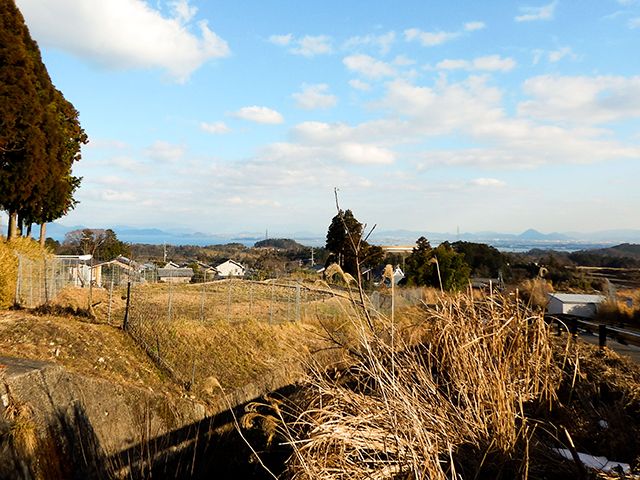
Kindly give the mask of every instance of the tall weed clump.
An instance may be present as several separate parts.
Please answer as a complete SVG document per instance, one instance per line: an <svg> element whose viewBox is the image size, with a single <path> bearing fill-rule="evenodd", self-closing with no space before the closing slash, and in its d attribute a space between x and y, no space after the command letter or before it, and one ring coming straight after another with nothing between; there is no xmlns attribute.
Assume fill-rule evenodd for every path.
<svg viewBox="0 0 640 480"><path fill-rule="evenodd" d="M395 336L370 332L362 335L360 355L348 370L331 374L319 368L314 370L308 381L308 388L299 413L284 422L285 434L294 450L289 467L290 478L299 479L429 478L440 479L473 476L482 469L482 463L515 461L513 473L526 478L529 465L526 453L535 428L528 418L528 410L550 409L563 374L554 361L548 329L542 316L502 299L492 299L478 305L466 297L443 298L437 308L415 310L413 327L397 329L394 345L388 340Z"/></svg>
<svg viewBox="0 0 640 480"><path fill-rule="evenodd" d="M38 242L28 238L16 238L10 242L6 242L3 237L0 237L0 308L7 308L13 304L15 299L15 293L18 270L18 255L20 255L33 260L42 259L44 255L48 255L47 251L41 248Z"/></svg>

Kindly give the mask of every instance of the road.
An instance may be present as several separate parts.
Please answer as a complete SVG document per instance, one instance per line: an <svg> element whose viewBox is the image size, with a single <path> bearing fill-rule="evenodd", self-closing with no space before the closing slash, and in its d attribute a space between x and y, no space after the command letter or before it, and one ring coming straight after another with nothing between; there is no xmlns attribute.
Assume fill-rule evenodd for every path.
<svg viewBox="0 0 640 480"><path fill-rule="evenodd" d="M608 337L606 346L620 355L628 356L636 362L640 364L640 347L629 345L623 345ZM588 332L580 332L579 338L586 342L597 346L599 343L598 335L595 335Z"/></svg>

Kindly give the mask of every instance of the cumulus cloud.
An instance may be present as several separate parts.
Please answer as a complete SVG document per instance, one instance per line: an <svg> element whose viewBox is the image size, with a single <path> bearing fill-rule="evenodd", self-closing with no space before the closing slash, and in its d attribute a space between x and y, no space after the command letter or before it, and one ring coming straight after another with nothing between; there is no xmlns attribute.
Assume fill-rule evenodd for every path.
<svg viewBox="0 0 640 480"><path fill-rule="evenodd" d="M430 47L439 45L456 38L460 36L460 33L456 32L446 32L442 31L436 32L426 32L416 28L412 28L404 31L405 40L410 42L413 41L418 41L423 46Z"/></svg>
<svg viewBox="0 0 640 480"><path fill-rule="evenodd" d="M313 57L319 55L332 53L333 49L332 44L332 37L325 35L316 35L318 36L307 35L300 38L295 38L293 34L289 33L287 34L271 35L268 39L270 43L283 47L289 47L288 51L293 54L308 57Z"/></svg>
<svg viewBox="0 0 640 480"><path fill-rule="evenodd" d="M272 35L269 37L269 41L274 44L277 45L282 46L286 46L290 44L293 38L293 35L289 33L290 34L280 35Z"/></svg>
<svg viewBox="0 0 640 480"><path fill-rule="evenodd" d="M555 63L563 59L563 58L568 57L575 60L577 56L570 47L565 46L553 51L548 52L548 60L553 63Z"/></svg>
<svg viewBox="0 0 640 480"><path fill-rule="evenodd" d="M336 105L337 101L337 96L327 93L330 87L326 84L316 84L314 85L302 85L302 92L295 93L292 95L295 100L299 108L310 110L315 109L323 109L330 108Z"/></svg>
<svg viewBox="0 0 640 480"><path fill-rule="evenodd" d="M448 70L452 70L461 69L469 71L499 71L506 72L511 70L516 66L516 62L511 58L504 58L499 55L490 55L488 56L478 57L470 61L466 60L452 59L446 59L440 62L436 66L437 69Z"/></svg>
<svg viewBox="0 0 640 480"><path fill-rule="evenodd" d="M183 158L185 151L184 146L173 144L162 140L158 140L145 150L145 155L152 159L168 162L175 162Z"/></svg>
<svg viewBox="0 0 640 480"><path fill-rule="evenodd" d="M363 91L367 91L371 90L371 85L359 79L353 79L349 80L349 85L353 88L357 90Z"/></svg>
<svg viewBox="0 0 640 480"><path fill-rule="evenodd" d="M518 110L520 114L547 120L585 124L599 124L640 117L640 77L604 76L595 77L543 75L528 79L523 86L524 92L533 99L519 103Z"/></svg>
<svg viewBox="0 0 640 480"><path fill-rule="evenodd" d="M355 36L350 38L344 43L343 48L348 49L354 49L360 47L373 47L378 49L381 55L386 55L390 50L396 38L395 32L391 31L381 35L377 35Z"/></svg>
<svg viewBox="0 0 640 480"><path fill-rule="evenodd" d="M346 56L343 60L344 64L349 70L370 78L376 79L395 75L396 73L395 69L389 64L364 54Z"/></svg>
<svg viewBox="0 0 640 480"><path fill-rule="evenodd" d="M464 24L464 30L469 32L474 31L481 30L485 28L486 28L486 24L484 22L478 21L474 21L472 22L468 22Z"/></svg>
<svg viewBox="0 0 640 480"><path fill-rule="evenodd" d="M176 0L168 3L172 9L175 18L184 24L190 22L194 18L198 11L197 7L193 6L189 4L189 0Z"/></svg>
<svg viewBox="0 0 640 480"><path fill-rule="evenodd" d="M200 122L200 129L208 133L215 134L223 134L230 133L231 129L222 121L210 123L206 122Z"/></svg>
<svg viewBox="0 0 640 480"><path fill-rule="evenodd" d="M542 20L549 20L553 19L556 7L558 2L556 0L546 5L538 7L532 7L528 6L519 8L522 14L515 17L514 20L517 22L524 22Z"/></svg>
<svg viewBox="0 0 640 480"><path fill-rule="evenodd" d="M115 189L106 189L102 191L101 190L100 195L101 199L108 202L132 202L137 200L136 195L132 192L113 190Z"/></svg>
<svg viewBox="0 0 640 480"><path fill-rule="evenodd" d="M364 165L379 165L390 164L394 162L395 156L393 152L387 149L375 145L354 143L339 144L337 150L338 156L349 163Z"/></svg>
<svg viewBox="0 0 640 480"><path fill-rule="evenodd" d="M301 55L307 57L312 57L318 55L332 53L331 37L325 35L311 36L308 35L295 41L295 47L291 48L290 52L297 55Z"/></svg>
<svg viewBox="0 0 640 480"><path fill-rule="evenodd" d="M45 2L37 0L18 0L18 4L34 37L43 45L68 52L77 56L113 69L143 69L158 68L167 71L170 77L179 82L185 82L192 73L207 61L228 56L231 52L226 42L210 29L207 20L191 23L196 11L186 0L169 2L173 16L168 18L142 0L112 0L101 2L90 0L52 0Z"/></svg>
<svg viewBox="0 0 640 480"><path fill-rule="evenodd" d="M506 182L493 178L477 178L469 181L469 185L476 187L495 188L500 188L506 186Z"/></svg>
<svg viewBox="0 0 640 480"><path fill-rule="evenodd" d="M284 118L278 111L262 106L246 106L231 114L235 117L258 123L267 124L280 124L284 122Z"/></svg>

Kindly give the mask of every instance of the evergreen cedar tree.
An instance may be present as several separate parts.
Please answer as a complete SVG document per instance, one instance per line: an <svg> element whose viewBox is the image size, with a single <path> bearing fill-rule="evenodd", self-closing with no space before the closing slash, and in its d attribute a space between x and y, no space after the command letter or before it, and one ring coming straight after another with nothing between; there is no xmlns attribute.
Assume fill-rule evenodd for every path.
<svg viewBox="0 0 640 480"><path fill-rule="evenodd" d="M344 211L340 210L333 218L327 232L326 243L326 248L331 254L328 258L326 264L334 263L338 263L344 271L357 278L359 266L370 267L376 267L383 261L384 253L381 247L377 246L371 245L362 238L363 232L363 224L358 221L354 216L351 210Z"/></svg>
<svg viewBox="0 0 640 480"><path fill-rule="evenodd" d="M456 252L448 242L444 242L434 249L425 237L420 237L417 241L416 246L406 261L407 284L429 286L440 288L440 278L441 278L443 289L448 291L459 290L468 286L470 269L464 259L464 255ZM438 277L438 267L440 271L440 277Z"/></svg>
<svg viewBox="0 0 640 480"><path fill-rule="evenodd" d="M41 58L38 46L31 38L22 16L13 0L0 0L0 209L8 211L10 216L8 236L9 240L20 233L22 225L41 224L41 244L45 238L44 224L61 217L76 205L72 195L80 184L81 179L71 174L72 164L80 158L80 146L87 142L87 137L79 123L77 111L53 85Z"/></svg>

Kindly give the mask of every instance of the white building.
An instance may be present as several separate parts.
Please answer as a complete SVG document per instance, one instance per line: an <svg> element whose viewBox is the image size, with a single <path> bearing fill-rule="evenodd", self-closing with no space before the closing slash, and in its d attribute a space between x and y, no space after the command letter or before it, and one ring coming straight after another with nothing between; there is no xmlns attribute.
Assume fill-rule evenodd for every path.
<svg viewBox="0 0 640 480"><path fill-rule="evenodd" d="M568 314L587 318L591 318L595 317L599 306L606 298L601 295L575 294L558 293L548 293L549 302L547 308L547 314Z"/></svg>
<svg viewBox="0 0 640 480"><path fill-rule="evenodd" d="M223 263L215 267L218 277L243 277L246 271L246 268L237 262L233 260L228 260Z"/></svg>

